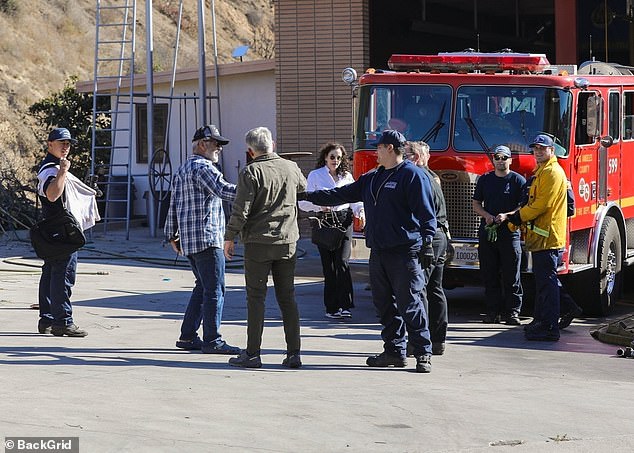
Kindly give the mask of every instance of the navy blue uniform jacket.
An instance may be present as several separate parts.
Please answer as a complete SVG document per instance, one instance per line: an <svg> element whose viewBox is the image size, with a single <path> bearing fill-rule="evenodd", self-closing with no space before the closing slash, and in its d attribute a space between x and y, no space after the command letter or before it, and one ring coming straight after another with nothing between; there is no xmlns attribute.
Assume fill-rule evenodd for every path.
<svg viewBox="0 0 634 453"><path fill-rule="evenodd" d="M402 248L419 250L423 241L431 242L437 228L431 184L426 174L409 161L405 161L391 169L386 169L382 166L363 175L355 182L345 186L306 193L306 199L316 205L330 206L363 201L366 219L365 233L367 247L379 249Z"/></svg>

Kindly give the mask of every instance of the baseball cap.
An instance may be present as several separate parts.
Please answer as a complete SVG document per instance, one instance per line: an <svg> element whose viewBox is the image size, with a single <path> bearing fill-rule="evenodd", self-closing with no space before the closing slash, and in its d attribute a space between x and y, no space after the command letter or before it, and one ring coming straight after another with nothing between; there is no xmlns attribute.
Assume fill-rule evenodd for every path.
<svg viewBox="0 0 634 453"><path fill-rule="evenodd" d="M510 150L507 146L503 145L498 145L493 151L493 155L502 155L510 158L512 155Z"/></svg>
<svg viewBox="0 0 634 453"><path fill-rule="evenodd" d="M48 136L48 141L56 141L67 140L73 143L77 143L77 139L73 139L68 129L64 128L56 128L51 130Z"/></svg>
<svg viewBox="0 0 634 453"><path fill-rule="evenodd" d="M214 125L210 124L197 129L193 137L192 142L194 142L203 139L210 138L215 140L221 145L226 145L230 142L228 139L220 135L218 128Z"/></svg>
<svg viewBox="0 0 634 453"><path fill-rule="evenodd" d="M389 130L384 130L381 136L377 142L375 142L375 145L386 144L392 144L396 148L405 146L406 138L401 133L395 130L391 130L387 129Z"/></svg>
<svg viewBox="0 0 634 453"><path fill-rule="evenodd" d="M533 147L537 145L538 145L546 147L553 147L554 145L554 140L549 136L545 134L538 134L533 140L531 144L528 146Z"/></svg>

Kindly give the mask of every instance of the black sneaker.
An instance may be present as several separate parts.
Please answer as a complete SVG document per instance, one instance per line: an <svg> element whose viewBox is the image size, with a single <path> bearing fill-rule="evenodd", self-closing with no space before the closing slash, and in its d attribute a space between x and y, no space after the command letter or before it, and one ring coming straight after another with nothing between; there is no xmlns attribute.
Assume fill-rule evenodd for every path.
<svg viewBox="0 0 634 453"><path fill-rule="evenodd" d="M65 326L52 326L51 333L55 336L60 336L79 337L83 337L87 336L87 331L80 329L76 324L70 324Z"/></svg>
<svg viewBox="0 0 634 453"><path fill-rule="evenodd" d="M228 363L233 366L247 368L261 368L262 366L260 355L258 354L251 356L245 350L240 353L239 357L234 357L229 359Z"/></svg>
<svg viewBox="0 0 634 453"><path fill-rule="evenodd" d="M521 322L517 314L512 314L505 317L504 322L508 325L512 325L516 326L521 325Z"/></svg>
<svg viewBox="0 0 634 453"><path fill-rule="evenodd" d="M405 367L407 364L407 358L399 355L394 355L384 352L380 354L373 356L367 358L366 364L371 367L387 367L391 366L398 367Z"/></svg>
<svg viewBox="0 0 634 453"><path fill-rule="evenodd" d="M51 334L52 332L52 327L51 322L43 319L38 320L38 332L41 334Z"/></svg>
<svg viewBox="0 0 634 453"><path fill-rule="evenodd" d="M203 342L200 349L202 353L207 354L214 354L233 355L240 354L241 350L239 347L232 346L228 344L224 341L221 343L216 345Z"/></svg>
<svg viewBox="0 0 634 453"><path fill-rule="evenodd" d="M534 318L527 324L524 324L524 331L527 332L534 329L539 327L541 324L541 322Z"/></svg>
<svg viewBox="0 0 634 453"><path fill-rule="evenodd" d="M294 352L292 353L287 353L287 357L282 361L282 365L288 368L296 369L301 367L302 365L300 354L299 352Z"/></svg>
<svg viewBox="0 0 634 453"><path fill-rule="evenodd" d="M575 318L581 315L583 311L582 311L581 307L577 306L575 308L563 315L561 317L558 324L559 329L564 329L568 327L572 322Z"/></svg>
<svg viewBox="0 0 634 453"><path fill-rule="evenodd" d="M483 318L483 322L489 324L501 323L500 322L500 315L496 314L488 314Z"/></svg>
<svg viewBox="0 0 634 453"><path fill-rule="evenodd" d="M186 340L180 339L176 342L175 346L178 348L185 350L201 350L202 346L202 341L197 335L194 339L190 340Z"/></svg>
<svg viewBox="0 0 634 453"><path fill-rule="evenodd" d="M527 330L525 333L525 338L530 341L559 341L560 335L558 331L552 328L546 329L543 324L538 327L534 329Z"/></svg>
<svg viewBox="0 0 634 453"><path fill-rule="evenodd" d="M416 359L416 372L421 373L430 373L431 371L431 355L427 354L426 355L418 356Z"/></svg>
<svg viewBox="0 0 634 453"><path fill-rule="evenodd" d="M435 355L443 355L445 352L446 346L445 342L440 342L442 343L433 343L432 346L432 354Z"/></svg>

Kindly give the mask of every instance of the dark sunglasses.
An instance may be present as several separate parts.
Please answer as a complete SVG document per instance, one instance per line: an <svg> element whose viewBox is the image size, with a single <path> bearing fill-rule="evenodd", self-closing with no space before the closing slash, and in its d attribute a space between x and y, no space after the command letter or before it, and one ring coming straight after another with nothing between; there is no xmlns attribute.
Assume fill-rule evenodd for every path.
<svg viewBox="0 0 634 453"><path fill-rule="evenodd" d="M499 161L505 161L510 158L507 156L496 156L495 155L494 160Z"/></svg>

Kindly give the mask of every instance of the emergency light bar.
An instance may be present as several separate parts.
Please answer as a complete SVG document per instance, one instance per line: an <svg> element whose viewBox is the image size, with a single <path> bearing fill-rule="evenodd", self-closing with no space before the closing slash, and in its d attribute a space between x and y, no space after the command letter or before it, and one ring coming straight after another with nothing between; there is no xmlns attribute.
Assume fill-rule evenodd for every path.
<svg viewBox="0 0 634 453"><path fill-rule="evenodd" d="M391 56L388 62L389 68L393 70L419 70L433 72L468 72L472 71L493 72L511 71L522 72L542 72L551 65L544 54L504 53L451 52L434 55L412 55L396 54Z"/></svg>

